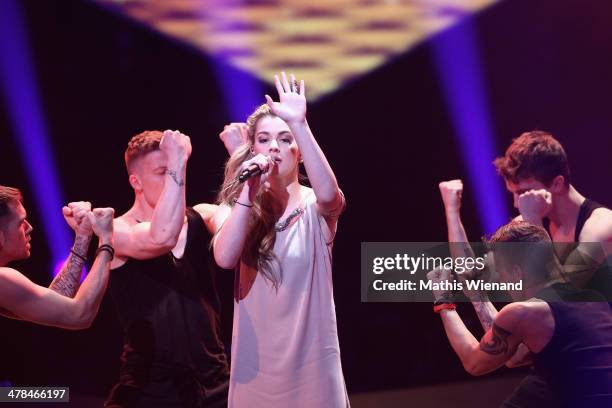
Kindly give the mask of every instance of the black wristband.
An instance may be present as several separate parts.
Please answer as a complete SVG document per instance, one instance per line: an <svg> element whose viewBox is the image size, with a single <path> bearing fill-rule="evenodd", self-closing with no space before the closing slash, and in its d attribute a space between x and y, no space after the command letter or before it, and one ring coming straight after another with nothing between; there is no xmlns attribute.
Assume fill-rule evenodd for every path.
<svg viewBox="0 0 612 408"><path fill-rule="evenodd" d="M104 244L100 246L99 247L96 251L96 257L98 256L100 252L105 251L109 252L109 253L113 259L115 250L114 249L111 245L105 244Z"/></svg>

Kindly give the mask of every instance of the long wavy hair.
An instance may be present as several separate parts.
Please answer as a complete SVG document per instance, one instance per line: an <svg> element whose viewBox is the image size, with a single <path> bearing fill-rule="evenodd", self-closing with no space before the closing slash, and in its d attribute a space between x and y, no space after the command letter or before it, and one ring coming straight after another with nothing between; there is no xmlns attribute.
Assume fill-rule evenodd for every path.
<svg viewBox="0 0 612 408"><path fill-rule="evenodd" d="M253 203L249 219L248 232L241 259L244 263L257 269L260 274L277 290L282 281L282 268L273 250L276 238L275 223L281 209L277 208L274 201L269 193L260 191ZM271 111L267 104L262 104L247 118L248 134L248 140L233 153L226 163L224 175L224 181L218 195L218 203L233 207L242 189L242 184L237 179L242 163L254 157L252 150L255 140L256 124L263 118L268 116L277 117ZM278 272L276 274L274 266Z"/></svg>

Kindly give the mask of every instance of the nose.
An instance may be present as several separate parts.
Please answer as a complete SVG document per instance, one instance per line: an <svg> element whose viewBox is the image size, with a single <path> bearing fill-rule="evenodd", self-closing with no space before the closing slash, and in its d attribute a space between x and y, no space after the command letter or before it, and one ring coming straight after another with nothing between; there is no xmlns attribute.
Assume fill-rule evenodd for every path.
<svg viewBox="0 0 612 408"><path fill-rule="evenodd" d="M26 223L26 232L27 234L31 233L31 232L33 229L32 225L27 221L25 221Z"/></svg>
<svg viewBox="0 0 612 408"><path fill-rule="evenodd" d="M278 152L280 151L278 143L276 139L272 139L269 146L269 151L272 152Z"/></svg>

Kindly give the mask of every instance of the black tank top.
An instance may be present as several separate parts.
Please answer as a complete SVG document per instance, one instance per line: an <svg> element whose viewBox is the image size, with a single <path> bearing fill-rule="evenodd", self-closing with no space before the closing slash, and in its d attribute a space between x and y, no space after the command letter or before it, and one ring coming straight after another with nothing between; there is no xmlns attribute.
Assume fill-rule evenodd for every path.
<svg viewBox="0 0 612 408"><path fill-rule="evenodd" d="M590 281L585 285L585 289L595 290L604 296L609 302L612 301L612 271L608 265L612 265L612 255L608 257L594 273ZM587 198L586 198L580 207L576 223L574 241L577 246L580 234L586 222L596 208L606 208L605 206ZM547 232L552 236L550 232L550 220L547 218L543 218L543 225Z"/></svg>
<svg viewBox="0 0 612 408"><path fill-rule="evenodd" d="M605 208L605 206L587 198L580 206L575 228L574 242L579 242L579 237L582 230L587 220L591 215L594 210L598 208ZM551 236L550 227L550 219L546 217L542 220L543 226Z"/></svg>
<svg viewBox="0 0 612 408"><path fill-rule="evenodd" d="M210 235L200 215L191 208L187 208L188 225L186 243L183 257L177 260L171 252L153 259L145 260L130 259L123 265L111 271L110 290L124 333L124 344L121 362L121 383L141 388L148 383L182 383L181 387L198 387L205 396L207 390L223 388L229 377L227 360L220 337L219 315L220 302L216 291L209 247Z"/></svg>
<svg viewBox="0 0 612 408"><path fill-rule="evenodd" d="M554 333L550 341L541 352L534 354L534 365L537 373L542 376L553 389L572 407L612 407L612 312L609 306L598 293L588 290L579 290L568 284L557 283L542 290L536 297L547 302L552 312L555 323Z"/></svg>

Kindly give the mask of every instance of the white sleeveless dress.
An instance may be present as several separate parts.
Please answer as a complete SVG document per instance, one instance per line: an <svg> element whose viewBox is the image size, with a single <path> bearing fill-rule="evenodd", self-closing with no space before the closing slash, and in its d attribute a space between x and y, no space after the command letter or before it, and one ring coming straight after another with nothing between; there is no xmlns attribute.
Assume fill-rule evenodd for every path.
<svg viewBox="0 0 612 408"><path fill-rule="evenodd" d="M241 263L239 288L244 288L246 281L255 279L247 293L235 294L230 383L228 404L229 408L243 408L308 407L343 408L350 407L341 366L332 283L332 243L335 232L330 230L325 220L316 210L316 198L312 189L302 187L302 204L304 211L285 231L277 232L274 251L282 266L282 281L277 290L264 278L246 265Z"/></svg>

